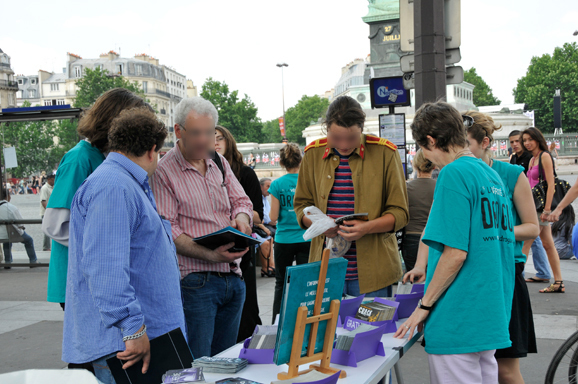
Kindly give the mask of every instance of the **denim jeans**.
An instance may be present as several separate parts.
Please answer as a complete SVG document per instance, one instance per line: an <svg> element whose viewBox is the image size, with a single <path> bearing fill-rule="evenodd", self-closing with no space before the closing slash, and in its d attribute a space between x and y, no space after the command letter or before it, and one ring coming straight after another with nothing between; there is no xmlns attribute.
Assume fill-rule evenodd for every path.
<svg viewBox="0 0 578 384"><path fill-rule="evenodd" d="M550 279L552 275L547 255L545 250L543 247L540 237L537 237L533 243L531 247L534 267L537 271L535 277L543 279Z"/></svg>
<svg viewBox="0 0 578 384"><path fill-rule="evenodd" d="M359 280L346 280L344 287L344 294L357 297L361 295L359 287ZM393 297L392 291L392 287L391 285L378 290L373 292L365 293L365 297Z"/></svg>
<svg viewBox="0 0 578 384"><path fill-rule="evenodd" d="M107 364L106 360L118 354L116 352L109 355L104 356L92 362L93 367L95 372L95 375L100 384L116 384L112 374Z"/></svg>
<svg viewBox="0 0 578 384"><path fill-rule="evenodd" d="M25 232L24 231L22 235L24 245L29 259L32 263L37 261L37 257L34 248L34 243L32 237ZM5 258L5 263L11 263L13 260L11 251L12 243L3 243L3 247Z"/></svg>
<svg viewBox="0 0 578 384"><path fill-rule="evenodd" d="M188 340L189 347L194 357L213 356L236 344L243 306L245 301L246 288L243 279L236 275L220 275L216 273L201 272L189 274L181 280L185 318L187 326Z"/></svg>

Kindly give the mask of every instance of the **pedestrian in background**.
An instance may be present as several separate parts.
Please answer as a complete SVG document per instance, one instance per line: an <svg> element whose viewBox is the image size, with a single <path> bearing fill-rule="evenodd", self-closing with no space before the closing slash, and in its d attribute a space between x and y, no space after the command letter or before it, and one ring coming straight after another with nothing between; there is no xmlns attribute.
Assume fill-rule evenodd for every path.
<svg viewBox="0 0 578 384"><path fill-rule="evenodd" d="M54 174L50 174L47 178L47 182L42 187L40 191L40 213L42 220L45 214L47 205L51 195L53 189L55 178ZM51 239L44 233L43 251L51 251Z"/></svg>
<svg viewBox="0 0 578 384"><path fill-rule="evenodd" d="M435 165L425 158L423 152L420 148L414 158L414 167L418 177L408 182L407 187L409 206L410 221L406 227L402 247L402 255L407 272L414 268L416 262L421 236L426 225L433 200L436 182L431 177Z"/></svg>
<svg viewBox="0 0 578 384"><path fill-rule="evenodd" d="M5 188L0 188L0 220L11 221L18 220L22 220L23 218L18 208L9 202L11 201L11 196ZM38 262L34 247L34 242L31 236L25 232L25 227L21 224L13 224L12 226L14 231L22 238L20 242L24 244L27 255L31 264L34 264ZM4 259L6 264L10 264L13 260L11 251L12 247L12 243L8 241L3 243ZM0 239L10 240L12 236L8 232L6 225L0 225ZM5 266L4 269L11 269L11 266Z"/></svg>

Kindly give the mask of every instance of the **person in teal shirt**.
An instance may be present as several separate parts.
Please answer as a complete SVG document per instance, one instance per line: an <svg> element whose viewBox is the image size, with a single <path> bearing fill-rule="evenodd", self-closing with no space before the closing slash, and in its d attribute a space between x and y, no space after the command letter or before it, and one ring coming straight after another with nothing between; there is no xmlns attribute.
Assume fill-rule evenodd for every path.
<svg viewBox="0 0 578 384"><path fill-rule="evenodd" d="M81 119L78 128L79 135L86 138L65 154L61 161L56 174L55 183L51 197L48 203L42 226L43 232L53 240L49 268L47 290L47 301L58 303L64 308L68 265L68 228L71 203L77 190L84 181L104 160L108 145L108 132L111 121L125 109L145 106L150 107L142 98L123 88L116 88L106 92L97 99L95 103Z"/></svg>
<svg viewBox="0 0 578 384"><path fill-rule="evenodd" d="M400 326L395 336L400 338L409 332L411 337L416 329L423 330L429 362L431 383L489 383L498 381L498 367L494 356L495 350L511 346L508 329L513 295L515 270L514 259L514 224L508 191L499 176L484 161L474 158L468 147L463 116L452 106L443 102L425 103L416 113L411 127L414 139L421 148L426 158L441 169L436 186L432 208L422 240L429 248L427 266L425 294L410 318Z"/></svg>
<svg viewBox="0 0 578 384"><path fill-rule="evenodd" d="M272 322L274 322L276 317L279 313L285 278L286 268L292 265L295 260L298 265L307 263L309 259L310 241L304 241L303 236L305 231L299 226L293 206L293 201L297 184L299 170L302 159L302 153L297 144L289 143L280 150L280 165L287 170L287 174L273 181L268 190L271 197L271 210L269 215L272 222L277 221L277 228L274 239L275 277L276 278Z"/></svg>
<svg viewBox="0 0 578 384"><path fill-rule="evenodd" d="M476 111L469 111L465 114L472 118L471 124L466 128L468 136L469 148L477 158L481 159L493 169L500 177L508 190L508 199L510 200L515 227L516 242L514 252L515 266L516 270L509 332L512 345L507 348L497 350L495 355L498 365L498 375L500 383L524 382L519 365L519 358L526 357L528 353L537 353L537 348L530 297L523 274L526 257L522 250L524 242L519 239L526 239L528 234L538 236L540 231L529 181L525 175L523 167L492 159L491 148L494 132L502 127L497 128L491 116Z"/></svg>

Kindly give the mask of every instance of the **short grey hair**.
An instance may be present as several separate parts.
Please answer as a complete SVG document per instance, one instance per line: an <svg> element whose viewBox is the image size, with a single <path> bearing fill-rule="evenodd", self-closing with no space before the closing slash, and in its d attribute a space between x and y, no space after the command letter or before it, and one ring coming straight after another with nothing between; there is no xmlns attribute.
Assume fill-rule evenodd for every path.
<svg viewBox="0 0 578 384"><path fill-rule="evenodd" d="M206 116L207 115L211 116L213 119L216 126L218 123L218 112L214 105L209 101L201 97L194 97L190 98L185 98L181 100L178 104L175 109L175 122L180 125L184 127L188 114L193 111L200 115Z"/></svg>
<svg viewBox="0 0 578 384"><path fill-rule="evenodd" d="M261 178L260 181L260 185L263 186L267 181L271 181L271 179L269 178Z"/></svg>

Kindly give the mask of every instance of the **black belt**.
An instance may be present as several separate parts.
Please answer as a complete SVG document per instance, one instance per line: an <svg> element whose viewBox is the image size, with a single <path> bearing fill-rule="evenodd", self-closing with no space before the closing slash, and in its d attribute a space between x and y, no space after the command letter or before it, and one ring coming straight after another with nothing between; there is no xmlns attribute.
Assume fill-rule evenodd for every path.
<svg viewBox="0 0 578 384"><path fill-rule="evenodd" d="M220 277L238 276L240 277L239 275L233 272L217 272L211 271L206 273Z"/></svg>

